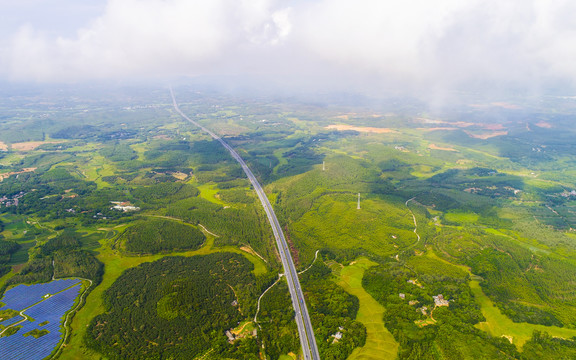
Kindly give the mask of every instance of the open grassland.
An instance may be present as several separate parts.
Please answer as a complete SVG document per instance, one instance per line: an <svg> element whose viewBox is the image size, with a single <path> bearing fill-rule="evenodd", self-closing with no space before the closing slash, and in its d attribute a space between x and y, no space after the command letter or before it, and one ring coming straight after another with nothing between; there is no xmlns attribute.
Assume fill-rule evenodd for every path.
<svg viewBox="0 0 576 360"><path fill-rule="evenodd" d="M288 163L287 159L282 156L282 154L288 149L282 148L281 148L274 151L273 154L278 160L278 164L275 166L273 170L274 174L276 174L279 167L286 165Z"/></svg>
<svg viewBox="0 0 576 360"><path fill-rule="evenodd" d="M22 154L14 152L10 152L3 156L0 160L0 165L6 166L10 166L15 163L19 162L21 160L26 156Z"/></svg>
<svg viewBox="0 0 576 360"><path fill-rule="evenodd" d="M477 328L487 332L493 336L502 336L511 337L514 344L521 348L532 336L535 330L546 332L552 336L569 339L576 336L576 329L561 328L554 326L535 325L526 323L515 323L506 316L502 314L498 308L493 303L483 292L478 281L472 280L469 284L476 299L481 307L482 313L487 320L476 325Z"/></svg>
<svg viewBox="0 0 576 360"><path fill-rule="evenodd" d="M217 184L211 183L205 183L207 184L198 185L197 187L200 192L199 197L219 205L223 205L224 207L225 203L217 196L218 193Z"/></svg>
<svg viewBox="0 0 576 360"><path fill-rule="evenodd" d="M407 209L376 199L361 200L361 209L357 209L357 194L350 194L330 196L326 195L316 201L311 210L304 215L300 220L294 223L292 229L298 238L307 239L308 244L315 244L316 248L326 247L340 249L363 249L371 253L383 256L389 255L396 251L396 247L409 245L418 240L412 231L414 226L412 218Z"/></svg>
<svg viewBox="0 0 576 360"><path fill-rule="evenodd" d="M423 165L417 165L413 166L414 170L410 172L410 175L414 176L418 178L427 178L432 176L436 174L438 169L430 165L429 165L421 164Z"/></svg>
<svg viewBox="0 0 576 360"><path fill-rule="evenodd" d="M472 212L450 211L452 212L449 212L444 215L444 219L450 222L462 224L464 223L469 224L474 224L478 221L479 217L478 215Z"/></svg>
<svg viewBox="0 0 576 360"><path fill-rule="evenodd" d="M464 265L455 264L444 259L438 256L434 251L430 250L426 252L425 256L431 259L436 260L443 263L452 268L457 268L465 272L470 273L470 268ZM435 270L438 270L438 267L436 267Z"/></svg>
<svg viewBox="0 0 576 360"><path fill-rule="evenodd" d="M355 349L348 360L365 359L376 359L380 360L395 359L398 351L398 345L391 333L385 328L383 320L383 314L385 310L375 299L366 292L362 286L362 280L365 270L370 267L377 264L365 258L360 258L352 264L341 269L337 278L337 282L345 291L359 298L359 309L356 319L365 325L367 333L366 343L363 347Z"/></svg>
<svg viewBox="0 0 576 360"><path fill-rule="evenodd" d="M97 188L110 187L110 184L102 180L102 177L106 176L110 176L114 175L118 170L108 161L103 156L95 154L91 154L90 159L87 163L80 168L81 173L86 176L87 180L93 181L99 186Z"/></svg>
<svg viewBox="0 0 576 360"><path fill-rule="evenodd" d="M96 143L91 142L89 143L83 144L70 147L63 151L70 153L79 153L96 152L102 148L102 144Z"/></svg>
<svg viewBox="0 0 576 360"><path fill-rule="evenodd" d="M130 148L136 152L139 160L145 160L146 158L144 154L146 151L150 149L150 145L144 142L143 142L141 143L132 144L131 143Z"/></svg>
<svg viewBox="0 0 576 360"><path fill-rule="evenodd" d="M417 256L411 257L406 264L417 273L420 274L440 274L456 279L460 279L464 280L467 276L469 270L464 266L457 266L440 258L431 251L428 251L425 256Z"/></svg>

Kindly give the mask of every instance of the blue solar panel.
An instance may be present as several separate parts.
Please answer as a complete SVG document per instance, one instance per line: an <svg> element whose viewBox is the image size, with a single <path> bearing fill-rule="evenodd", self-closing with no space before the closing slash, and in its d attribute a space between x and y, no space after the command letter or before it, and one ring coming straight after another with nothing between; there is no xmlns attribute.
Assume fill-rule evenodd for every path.
<svg viewBox="0 0 576 360"><path fill-rule="evenodd" d="M19 321L23 319L20 315L14 317L0 322L0 326L1 325L6 327Z"/></svg>
<svg viewBox="0 0 576 360"><path fill-rule="evenodd" d="M49 356L58 344L63 335L62 326L64 313L72 308L75 300L79 294L81 287L79 284L73 287L55 295L36 305L25 311L25 314L34 319L34 322L26 321L20 324L22 327L16 334L6 337L0 337L0 359L6 360L19 359L40 360ZM24 337L24 334L35 329L41 330L46 329L49 333L36 339L32 336ZM40 299L47 293L46 286L34 294L41 294ZM60 280L58 286L49 288L51 292L58 288L62 289L62 280ZM68 286L79 283L79 280L68 280ZM38 324L48 321L43 327ZM49 284L31 285L31 287L45 285ZM22 307L21 303L16 305ZM11 303L13 307L15 303Z"/></svg>
<svg viewBox="0 0 576 360"><path fill-rule="evenodd" d="M65 279L63 280L56 280L48 283L29 285L19 285L5 292L4 296L0 301L7 305L1 308L0 310L9 309L20 311L42 300L46 294L53 294L63 290L64 289L80 282L78 279Z"/></svg>

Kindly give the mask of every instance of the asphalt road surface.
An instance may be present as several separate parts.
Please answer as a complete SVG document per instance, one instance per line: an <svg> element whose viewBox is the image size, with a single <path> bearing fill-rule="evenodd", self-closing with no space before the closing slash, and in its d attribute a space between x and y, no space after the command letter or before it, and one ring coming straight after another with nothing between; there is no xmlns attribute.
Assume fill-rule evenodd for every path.
<svg viewBox="0 0 576 360"><path fill-rule="evenodd" d="M295 318L303 351L304 359L309 360L318 360L320 359L316 342L313 330L307 308L296 270L286 241L283 232L272 207L264 191L256 178L247 165L237 152L216 134L195 121L191 119L180 110L173 92L170 88L174 108L182 117L208 134L226 148L243 169L255 190L259 198L266 213L274 234L284 270L284 274L287 280L289 290L295 314Z"/></svg>

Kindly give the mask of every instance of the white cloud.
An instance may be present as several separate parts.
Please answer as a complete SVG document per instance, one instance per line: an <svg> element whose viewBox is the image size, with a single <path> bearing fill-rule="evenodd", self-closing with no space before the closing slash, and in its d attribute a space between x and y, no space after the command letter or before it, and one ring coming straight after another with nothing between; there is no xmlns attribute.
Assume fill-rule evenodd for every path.
<svg viewBox="0 0 576 360"><path fill-rule="evenodd" d="M566 77L576 79L576 71L572 65L576 59L576 36L570 14L574 14L574 6L569 1L531 0L500 1L496 0L439 0L435 1L419 0L391 1L367 0L320 0L304 8L294 31L306 49L325 61L337 65L342 73L370 74L385 83L407 87L451 87L474 81L537 82L547 80L551 77Z"/></svg>
<svg viewBox="0 0 576 360"><path fill-rule="evenodd" d="M2 67L10 78L51 81L127 77L153 77L212 74L287 76L292 80L299 79L324 83L363 86L378 86L382 84L409 89L422 88L449 88L477 81L498 82L537 86L550 80L562 79L572 81L576 80L576 24L572 19L576 6L569 0L407 0L401 1L369 0L109 0L103 13L84 25L73 35L55 36L30 25L21 27L4 51Z"/></svg>
<svg viewBox="0 0 576 360"><path fill-rule="evenodd" d="M29 26L23 26L13 39L8 50L10 61L7 65L11 77L16 79L61 80L138 76L153 77L177 74L193 75L213 71L213 67L222 62L239 47L252 43L262 44L277 43L287 34L286 24L282 16L284 9L274 10L271 2L266 0L250 1L214 0L109 0L103 15L77 31L76 36L49 39Z"/></svg>

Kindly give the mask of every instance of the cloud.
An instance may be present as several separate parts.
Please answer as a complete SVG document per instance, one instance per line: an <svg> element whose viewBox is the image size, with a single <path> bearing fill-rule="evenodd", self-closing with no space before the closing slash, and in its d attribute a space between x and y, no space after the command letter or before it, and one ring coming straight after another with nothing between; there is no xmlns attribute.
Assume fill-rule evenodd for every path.
<svg viewBox="0 0 576 360"><path fill-rule="evenodd" d="M9 75L16 79L33 79L44 81L141 76L152 77L183 74L195 75L213 71L223 62L228 62L227 57L247 46L256 45L276 44L291 31L285 17L287 9L273 10L271 1L263 0L248 1L212 0L109 0L103 14L81 29L72 37L48 38L30 26L23 26L12 40L7 52Z"/></svg>
<svg viewBox="0 0 576 360"><path fill-rule="evenodd" d="M160 78L168 76L223 75L261 76L311 84L315 82L326 86L388 88L425 91L460 88L477 83L538 87L561 81L565 84L576 81L576 25L570 16L575 13L576 4L568 0L407 0L403 1L355 0L109 0L103 12L74 33L57 37L32 25L22 26L2 51L4 75L14 79L46 81L73 81L107 78Z"/></svg>
<svg viewBox="0 0 576 360"><path fill-rule="evenodd" d="M570 66L576 59L576 34L571 16L576 8L570 1L520 0L503 1L491 0L438 0L434 1L410 0L399 2L368 0L320 0L306 7L294 28L306 49L325 61L336 66L342 74L352 73L374 78L381 82L406 87L456 88L465 84L481 82L519 84L541 83L560 78L576 79L575 67Z"/></svg>

